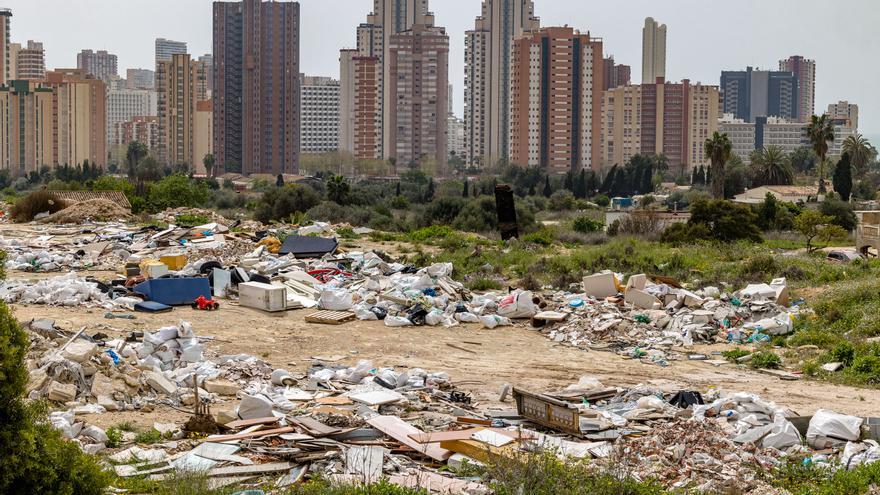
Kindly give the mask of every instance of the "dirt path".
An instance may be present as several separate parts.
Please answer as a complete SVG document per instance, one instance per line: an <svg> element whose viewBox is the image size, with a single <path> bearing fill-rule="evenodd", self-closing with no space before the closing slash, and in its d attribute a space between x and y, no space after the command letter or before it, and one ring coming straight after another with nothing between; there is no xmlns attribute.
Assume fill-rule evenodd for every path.
<svg viewBox="0 0 880 495"><path fill-rule="evenodd" d="M580 350L554 343L526 326L487 329L474 325L450 328L426 327L389 328L378 322L355 322L334 326L304 323L305 310L271 315L224 302L218 312L198 312L182 306L169 313L154 315L137 314L137 320L105 319L103 309L14 306L16 317L24 322L34 318L53 318L58 326L72 331L89 324L91 332L102 331L111 335L127 335L131 330L148 331L183 320L192 322L197 335L214 337L219 340L206 344L208 349L219 354L252 354L276 366L304 372L314 356L344 355L340 363L352 365L360 359L370 359L375 366L417 367L432 371L445 371L482 405L511 409L512 403L497 403L499 388L505 383L537 391L556 390L576 382L581 375L593 375L609 386L626 386L649 382L670 390L685 388L704 391L714 387L722 390L753 392L801 414L811 414L818 408L831 408L839 412L860 415L875 415L880 406L880 395L876 391L804 380L792 382L731 365L716 367L701 361L674 361L667 367L641 363L608 352ZM127 419L144 425L179 420L185 415L160 407L152 413L115 413L88 418L95 423L105 427ZM215 407L232 407L236 402L230 401ZM473 353L453 348L446 344L471 349Z"/></svg>

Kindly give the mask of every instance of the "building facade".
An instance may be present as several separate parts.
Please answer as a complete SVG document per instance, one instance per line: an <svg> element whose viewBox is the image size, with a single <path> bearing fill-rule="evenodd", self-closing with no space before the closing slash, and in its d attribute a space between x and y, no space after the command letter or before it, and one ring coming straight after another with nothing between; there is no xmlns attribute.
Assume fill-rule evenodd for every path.
<svg viewBox="0 0 880 495"><path fill-rule="evenodd" d="M161 61L170 61L173 55L178 54L187 54L187 46L186 42L176 41L163 38L155 38L155 62L157 63Z"/></svg>
<svg viewBox="0 0 880 495"><path fill-rule="evenodd" d="M150 154L155 155L159 153L159 122L157 116L135 116L130 119L125 121L117 122L113 131L114 140L110 148L111 159L117 163L123 163L129 144L135 141L143 143L147 148Z"/></svg>
<svg viewBox="0 0 880 495"><path fill-rule="evenodd" d="M449 40L444 28L421 24L414 24L411 29L391 36L388 54L389 80L391 84L388 102L394 102L388 127L393 148L391 158L395 158L398 170L418 166L427 173L445 175L448 158L447 125L445 118L448 114L448 68Z"/></svg>
<svg viewBox="0 0 880 495"><path fill-rule="evenodd" d="M465 161L470 164L489 166L510 156L511 55L514 40L527 32L536 31L540 26L540 20L534 15L534 3L530 0L483 0L481 15L475 20L475 29L465 32L465 106L464 113L467 153Z"/></svg>
<svg viewBox="0 0 880 495"><path fill-rule="evenodd" d="M192 168L195 173L201 175L206 175L207 171L204 165L204 159L206 155L213 154L213 104L211 99L196 101L196 107L194 117L193 139ZM208 66L204 66L206 73Z"/></svg>
<svg viewBox="0 0 880 495"><path fill-rule="evenodd" d="M207 100L205 79L207 73L203 63L192 60L188 54L174 54L169 61L158 61L156 74L157 108L159 127L158 159L161 164L170 165L187 164L192 170L203 157L196 155L195 138L197 131L196 111L198 103Z"/></svg>
<svg viewBox="0 0 880 495"><path fill-rule="evenodd" d="M809 122L815 111L815 91L816 69L815 61L796 55L784 60L779 60L779 71L793 73L798 82L798 90L797 113L796 120L799 122Z"/></svg>
<svg viewBox="0 0 880 495"><path fill-rule="evenodd" d="M12 178L23 177L45 165L50 166L54 163L53 128L53 91L30 81L9 81L9 84L0 85L0 170L6 170ZM4 20L0 16L0 24Z"/></svg>
<svg viewBox="0 0 880 495"><path fill-rule="evenodd" d="M590 37L589 33L582 34L569 27L549 27L521 36L514 41L511 68L510 133L510 162L526 166L538 166L555 175L582 169L599 169L601 161L601 88L604 83L603 43L601 39Z"/></svg>
<svg viewBox="0 0 880 495"><path fill-rule="evenodd" d="M749 122L755 122L756 117L780 117L787 120L797 121L798 117L798 106L800 101L798 77L794 74L786 71L767 71L757 70L749 67L744 71L724 71L721 75L721 86L723 105L723 113L729 113L740 119Z"/></svg>
<svg viewBox="0 0 880 495"><path fill-rule="evenodd" d="M334 152L339 149L340 123L340 81L327 77L303 76L301 84L301 125L302 153L321 153Z"/></svg>
<svg viewBox="0 0 880 495"><path fill-rule="evenodd" d="M350 152L356 160L365 160L380 159L382 155L382 111L380 103L382 97L380 88L382 75L379 57L361 57L358 50L342 50L340 54L341 67L340 104L340 121L339 146L341 151Z"/></svg>
<svg viewBox="0 0 880 495"><path fill-rule="evenodd" d="M603 98L601 138L602 142L602 160L603 166L623 165L632 157L641 152L641 85L630 85L617 87L604 92Z"/></svg>
<svg viewBox="0 0 880 495"><path fill-rule="evenodd" d="M14 78L15 65L12 61L10 50L11 38L11 25L12 11L7 8L0 8L0 85L5 85Z"/></svg>
<svg viewBox="0 0 880 495"><path fill-rule="evenodd" d="M87 49L77 54L77 68L85 70L87 74L91 75L106 82L110 81L113 78L118 76L117 63L117 55L111 54L104 50L95 51Z"/></svg>
<svg viewBox="0 0 880 495"><path fill-rule="evenodd" d="M214 77L213 73L214 69L213 54L206 54L199 57L198 61L204 64L207 76L206 85L207 83L207 92L209 99L213 92L213 81Z"/></svg>
<svg viewBox="0 0 880 495"><path fill-rule="evenodd" d="M665 82L666 74L666 39L667 29L665 24L660 24L649 16L645 21L643 29L642 52L642 84L654 84L657 79L662 78Z"/></svg>
<svg viewBox="0 0 880 495"><path fill-rule="evenodd" d="M16 68L16 79L21 80L27 80L40 81L44 79L46 75L45 62L45 55L42 43L28 40L27 45L18 49L15 56Z"/></svg>
<svg viewBox="0 0 880 495"><path fill-rule="evenodd" d="M757 117L755 122L747 122L731 114L725 114L719 122L719 132L727 133L733 144L733 153L737 156L746 164L750 164L750 157L752 152L771 146L780 148L785 154L790 154L803 147L811 147L807 132L808 123L796 122L776 117ZM855 133L855 129L844 124L834 124L834 140L829 144L828 157L839 157L842 153L843 140Z"/></svg>
<svg viewBox="0 0 880 495"><path fill-rule="evenodd" d="M128 88L133 89L155 90L155 73L153 70L145 69L127 69L126 74L126 83Z"/></svg>
<svg viewBox="0 0 880 495"><path fill-rule="evenodd" d="M849 103L848 101L841 101L829 105L826 114L833 120L845 120L849 124L846 126L856 130L859 128L859 123L858 114L859 110L858 105Z"/></svg>
<svg viewBox="0 0 880 495"><path fill-rule="evenodd" d="M87 74L83 69L57 69L46 73L45 86L54 90L52 94L53 102L52 119L54 158L53 165L73 165L81 164L86 160L103 168L106 167L107 157L106 147L107 137L106 86L104 82Z"/></svg>
<svg viewBox="0 0 880 495"><path fill-rule="evenodd" d="M630 66L621 64L616 64L613 56L603 59L604 67L603 71L604 79L602 90L604 91L618 87L630 85L631 81L631 70Z"/></svg>
<svg viewBox="0 0 880 495"><path fill-rule="evenodd" d="M140 89L117 88L112 86L107 89L107 149L114 153L113 147L121 140L116 134L119 130L119 124L130 121L135 117L157 116L157 92Z"/></svg>
<svg viewBox="0 0 880 495"><path fill-rule="evenodd" d="M300 122L299 49L300 15L299 4L295 2L263 2L259 0L245 0L241 2L214 2L214 83L213 148L217 165L221 170L239 166L244 173L296 174L299 168L300 142Z"/></svg>

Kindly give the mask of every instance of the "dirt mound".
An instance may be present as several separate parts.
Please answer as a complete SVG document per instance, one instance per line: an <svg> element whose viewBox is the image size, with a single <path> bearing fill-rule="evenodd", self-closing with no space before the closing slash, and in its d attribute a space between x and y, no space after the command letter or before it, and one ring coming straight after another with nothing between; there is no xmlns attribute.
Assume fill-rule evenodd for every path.
<svg viewBox="0 0 880 495"><path fill-rule="evenodd" d="M206 223L214 222L223 225L230 225L232 221L213 211L204 209L184 207L170 208L153 216L153 218L160 221L164 221L168 223L176 223L179 216L202 217L208 221Z"/></svg>
<svg viewBox="0 0 880 495"><path fill-rule="evenodd" d="M130 210L107 199L99 198L76 203L41 220L44 223L55 223L59 224L72 223L80 223L91 220L94 221L108 221L126 219L130 218L131 214Z"/></svg>

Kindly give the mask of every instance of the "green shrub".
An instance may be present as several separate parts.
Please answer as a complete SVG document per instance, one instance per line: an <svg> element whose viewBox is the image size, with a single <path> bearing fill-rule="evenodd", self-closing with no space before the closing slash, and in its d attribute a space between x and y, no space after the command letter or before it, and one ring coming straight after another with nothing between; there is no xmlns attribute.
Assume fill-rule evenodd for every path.
<svg viewBox="0 0 880 495"><path fill-rule="evenodd" d="M851 231L856 228L858 221L851 204L844 201L833 199L826 199L820 206L820 211L822 215L833 217L832 223L839 226L847 231Z"/></svg>
<svg viewBox="0 0 880 495"><path fill-rule="evenodd" d="M188 227L193 227L206 224L210 222L209 218L202 215L178 215L175 222L181 226Z"/></svg>
<svg viewBox="0 0 880 495"><path fill-rule="evenodd" d="M122 439L122 431L113 427L109 427L105 432L109 440L106 443L106 447L111 449L119 447L121 443Z"/></svg>
<svg viewBox="0 0 880 495"><path fill-rule="evenodd" d="M730 350L722 352L722 356L729 361L735 361L740 358L751 354L751 351L739 348L737 348Z"/></svg>
<svg viewBox="0 0 880 495"><path fill-rule="evenodd" d="M134 440L137 444L151 444L156 443L162 441L163 437L161 433L153 427L149 429L138 433Z"/></svg>
<svg viewBox="0 0 880 495"><path fill-rule="evenodd" d="M407 236L410 240L420 242L438 239L459 234L454 230L447 226L433 225L435 226L426 227L409 233Z"/></svg>
<svg viewBox="0 0 880 495"><path fill-rule="evenodd" d="M880 482L880 462L857 466L852 470L823 468L801 462L797 457L773 471L769 479L773 485L786 490L793 495L866 495L876 493L876 487Z"/></svg>
<svg viewBox="0 0 880 495"><path fill-rule="evenodd" d="M428 495L427 491L422 489L410 488L392 484L388 480L383 479L376 483L366 485L346 484L333 484L322 479L316 479L300 485L297 485L284 495Z"/></svg>
<svg viewBox="0 0 880 495"><path fill-rule="evenodd" d="M574 209L576 204L574 195L569 190L558 190L553 192L548 201L548 208L553 211L565 211Z"/></svg>
<svg viewBox="0 0 880 495"><path fill-rule="evenodd" d="M676 245L692 244L698 242L711 240L712 236L711 232L707 226L703 224L677 223L671 225L665 229L661 235L660 240L665 243Z"/></svg>
<svg viewBox="0 0 880 495"><path fill-rule="evenodd" d="M484 278L480 277L482 278L477 278L467 283L468 288L474 291L484 291L499 290L505 287L498 280L490 278Z"/></svg>
<svg viewBox="0 0 880 495"><path fill-rule="evenodd" d="M92 456L84 454L76 444L62 439L60 433L45 421L44 403L27 403L23 401L28 375L24 361L29 344L27 336L4 303L0 303L0 374L3 378L0 382L0 450L5 453L0 458L0 493L37 493L98 495L107 486L109 479Z"/></svg>
<svg viewBox="0 0 880 495"><path fill-rule="evenodd" d="M608 207L610 204L610 200L608 196L606 195L601 194L594 197L592 201L601 207Z"/></svg>
<svg viewBox="0 0 880 495"><path fill-rule="evenodd" d="M451 224L459 214L464 206L465 200L460 197L442 197L434 200L424 211L424 224L428 225L437 223L442 224Z"/></svg>
<svg viewBox="0 0 880 495"><path fill-rule="evenodd" d="M147 203L150 210L154 212L162 211L168 208L187 207L200 207L205 206L211 194L210 190L205 183L193 181L183 174L173 174L149 185L149 190L147 198Z"/></svg>
<svg viewBox="0 0 880 495"><path fill-rule="evenodd" d="M779 356L772 352L768 351L761 351L754 353L753 357L750 362L752 367L758 369L780 369L782 364Z"/></svg>
<svg viewBox="0 0 880 495"><path fill-rule="evenodd" d="M847 366L851 366L853 363L855 355L855 349L852 343L847 341L839 343L835 348L828 353L826 362L840 362Z"/></svg>
<svg viewBox="0 0 880 495"><path fill-rule="evenodd" d="M868 383L876 383L880 382L880 357L868 354L855 357L850 368L850 373L854 374L863 380Z"/></svg>
<svg viewBox="0 0 880 495"><path fill-rule="evenodd" d="M577 232L584 233L588 233L600 231L604 226L604 222L592 218L588 216L580 216L573 221L572 225L572 229Z"/></svg>
<svg viewBox="0 0 880 495"><path fill-rule="evenodd" d="M760 230L757 225L758 221L757 216L749 206L726 201L701 201L694 202L690 209L691 216L688 222L689 225L703 224L711 233L711 239L727 242L738 240L746 240L759 243L762 239Z"/></svg>
<svg viewBox="0 0 880 495"><path fill-rule="evenodd" d="M541 245L542 246L548 246L552 245L555 239L555 234L553 229L549 227L543 227L537 231L522 236L523 241Z"/></svg>
<svg viewBox="0 0 880 495"><path fill-rule="evenodd" d="M275 221L282 221L288 218L295 212L306 212L313 208L321 203L321 198L313 189L299 185L289 185L279 188L273 188L263 194L256 206L255 219L265 224Z"/></svg>
<svg viewBox="0 0 880 495"><path fill-rule="evenodd" d="M10 217L17 222L28 222L33 220L35 216L43 212L54 213L64 208L63 202L50 192L45 190L40 190L31 193L17 201L10 211Z"/></svg>

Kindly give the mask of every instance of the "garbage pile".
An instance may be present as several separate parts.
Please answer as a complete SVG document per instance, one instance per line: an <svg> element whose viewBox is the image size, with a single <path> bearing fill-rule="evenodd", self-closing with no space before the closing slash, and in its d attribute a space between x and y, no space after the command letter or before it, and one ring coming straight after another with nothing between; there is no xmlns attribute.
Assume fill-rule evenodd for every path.
<svg viewBox="0 0 880 495"><path fill-rule="evenodd" d="M98 284L77 276L74 272L68 274L32 282L21 280L7 280L0 287L0 299L8 303L39 304L57 306L80 307L78 306L113 308L109 295L100 290Z"/></svg>
<svg viewBox="0 0 880 495"><path fill-rule="evenodd" d="M793 316L798 310L797 306L788 307L788 294L785 279L774 280L772 284L754 284L734 293L722 293L718 288L709 287L693 292L680 287L672 280L652 281L644 274L631 275L624 287L619 281L623 278L609 271L585 277L581 293L557 292L547 297L555 304L555 310L540 311L532 319L533 326L550 339L563 344L586 349L608 349L636 358L643 358L662 365L667 364L667 351L673 347L688 347L696 343L728 342L732 343L769 341L772 335L791 333Z"/></svg>

